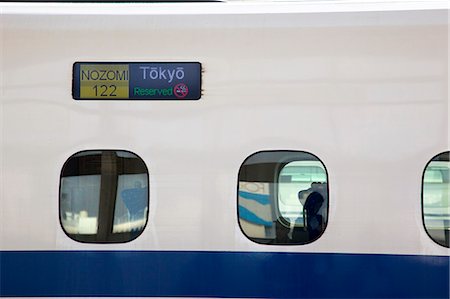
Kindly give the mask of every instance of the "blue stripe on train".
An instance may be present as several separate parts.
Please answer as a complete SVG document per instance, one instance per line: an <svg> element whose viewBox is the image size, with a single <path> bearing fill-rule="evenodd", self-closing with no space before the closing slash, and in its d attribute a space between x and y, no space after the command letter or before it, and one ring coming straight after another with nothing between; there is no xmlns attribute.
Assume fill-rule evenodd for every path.
<svg viewBox="0 0 450 299"><path fill-rule="evenodd" d="M317 298L449 298L449 257L401 255L348 254L316 253L266 253L230 252L94 251L1 251L0 295L4 296L163 296L216 297Z"/></svg>

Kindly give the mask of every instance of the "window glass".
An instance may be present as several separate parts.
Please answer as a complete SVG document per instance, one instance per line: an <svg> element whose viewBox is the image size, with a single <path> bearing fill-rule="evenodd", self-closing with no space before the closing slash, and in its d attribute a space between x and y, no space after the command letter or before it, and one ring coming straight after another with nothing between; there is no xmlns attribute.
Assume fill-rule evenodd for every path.
<svg viewBox="0 0 450 299"><path fill-rule="evenodd" d="M254 242L266 244L305 244L313 241L320 237L326 228L328 217L328 186L326 169L320 160L315 156L306 152L284 151L265 151L256 153L247 158L242 165L239 172L238 199L238 206L239 224L244 234Z"/></svg>
<svg viewBox="0 0 450 299"><path fill-rule="evenodd" d="M325 170L320 161L295 161L287 164L283 167L279 175L278 204L279 210L282 217L289 222L290 225L300 226L304 226L303 207L302 201L303 203L309 194L312 186L326 186L327 179ZM320 193L326 193L327 191L325 187Z"/></svg>
<svg viewBox="0 0 450 299"><path fill-rule="evenodd" d="M147 202L148 193L147 178L146 174L135 174L131 175L120 175L118 179L114 220L113 232L124 232L138 230L142 230L145 225L147 218L147 211L148 207Z"/></svg>
<svg viewBox="0 0 450 299"><path fill-rule="evenodd" d="M424 226L428 234L434 241L443 246L450 247L450 240L449 236L450 228L450 223L449 180L450 169L449 152L445 152L434 157L426 166L423 177L422 192L422 199Z"/></svg>
<svg viewBox="0 0 450 299"><path fill-rule="evenodd" d="M147 222L148 210L148 171L143 161L136 155L130 152L105 150L106 151L83 151L72 156L66 162L61 173L60 190L60 220L63 228L67 235L73 239L81 242L106 243L127 242L137 237L143 230Z"/></svg>
<svg viewBox="0 0 450 299"><path fill-rule="evenodd" d="M100 175L83 175L81 176L71 176L61 178L61 190L60 203L61 219L64 229L71 234L97 234L97 225L99 204L100 192Z"/></svg>

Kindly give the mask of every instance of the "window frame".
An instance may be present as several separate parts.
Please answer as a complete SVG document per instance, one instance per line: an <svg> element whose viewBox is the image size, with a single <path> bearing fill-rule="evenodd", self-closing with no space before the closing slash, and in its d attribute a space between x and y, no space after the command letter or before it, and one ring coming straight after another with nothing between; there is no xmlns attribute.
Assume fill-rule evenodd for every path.
<svg viewBox="0 0 450 299"><path fill-rule="evenodd" d="M444 151L435 155L426 163L424 169L423 167L421 182L421 212L422 224L426 234L433 242L442 247L446 248L450 248L450 242L448 246L440 243L433 238L430 234L425 223L425 210L424 201L425 173L432 162L434 162L434 159L442 155L447 155L447 160L442 160L445 162L449 162L450 165L450 151ZM448 232L450 239L450 226ZM444 181L444 176L443 179Z"/></svg>
<svg viewBox="0 0 450 299"><path fill-rule="evenodd" d="M321 238L327 229L329 220L330 202L330 196L329 177L328 170L325 164L317 155L305 150L260 150L247 156L240 165L237 177L236 198L236 214L238 226L241 232L246 238L255 243L260 245L281 246L303 246L315 242ZM326 207L327 217L323 229L317 238L309 240L303 243L269 243L257 241L258 238L253 238L247 235L241 225L239 214L239 186L242 168L247 161L254 156L259 154L263 154L266 153L285 153L288 157L279 160L274 168L274 175L273 179L274 191L276 194L276 198L274 201L274 206L277 217L277 221L286 228L290 228L290 221L289 221L283 217L279 208L278 187L280 174L282 169L289 163L297 161L307 161L295 159L295 154L306 154L316 159L310 161L317 161L321 163L325 171L327 187L326 185L328 198L326 200Z"/></svg>
<svg viewBox="0 0 450 299"><path fill-rule="evenodd" d="M87 150L81 150L71 155L64 163L61 169L59 178L58 201L58 217L61 229L71 239L77 242L93 244L103 244L126 243L133 241L141 235L145 230L149 222L150 200L150 180L148 168L144 160L138 155L132 151L120 149L89 149ZM94 170L97 168L87 171L75 173L72 176L93 175L100 175L99 205L99 209L97 217L97 223L98 229L96 234L70 234L65 229L61 217L61 198L62 178L71 176L67 170L69 162L74 163L73 159L93 159L94 154L85 156L75 157L86 152L99 152L100 160L100 172ZM115 190L117 191L119 175L130 174L143 174L142 172L136 173L117 170L117 162L115 166L116 168L114 173L106 173L108 177L104 177L102 162L104 152L113 153L122 152L134 155L141 165L141 170L145 170L147 181L147 202L146 221L143 227L137 233L131 232L113 232L117 195L113 196L110 193ZM105 184L112 183L108 189L101 186ZM116 155L114 159L118 160L118 158L125 159ZM102 221L102 219L108 219L111 221Z"/></svg>

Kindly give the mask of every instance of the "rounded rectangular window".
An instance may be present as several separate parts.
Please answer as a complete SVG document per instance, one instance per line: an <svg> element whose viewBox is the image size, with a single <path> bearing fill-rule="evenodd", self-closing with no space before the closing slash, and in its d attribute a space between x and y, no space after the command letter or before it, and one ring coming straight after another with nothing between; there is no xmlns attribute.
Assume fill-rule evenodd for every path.
<svg viewBox="0 0 450 299"><path fill-rule="evenodd" d="M60 180L60 194L59 199L60 221L66 234L76 241L94 243L111 243L128 242L139 236L145 227L148 218L149 194L148 185L149 187L148 170L143 160L133 153L125 151L104 150L98 151L87 150L77 153L70 157L65 163L62 170Z"/></svg>
<svg viewBox="0 0 450 299"><path fill-rule="evenodd" d="M444 152L434 157L427 165L424 171L422 186L422 212L425 229L428 235L438 244L446 247L450 247L450 213L449 190L450 183L449 179L450 171L450 163L449 156L450 152Z"/></svg>
<svg viewBox="0 0 450 299"><path fill-rule="evenodd" d="M328 219L328 183L326 170L322 162L315 156L307 152L293 151L264 151L253 154L246 159L239 170L238 195L238 212L239 224L244 234L251 240L258 243L280 245L297 245L309 243L319 238L323 233L326 227Z"/></svg>

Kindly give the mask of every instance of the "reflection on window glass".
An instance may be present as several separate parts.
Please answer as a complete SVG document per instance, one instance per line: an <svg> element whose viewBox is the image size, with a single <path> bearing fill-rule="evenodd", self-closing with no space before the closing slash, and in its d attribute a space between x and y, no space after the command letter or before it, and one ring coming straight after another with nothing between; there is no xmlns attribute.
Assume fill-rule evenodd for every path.
<svg viewBox="0 0 450 299"><path fill-rule="evenodd" d="M136 174L132 175L120 175L118 181L114 219L113 233L138 230L142 230L145 225L147 218L147 211L148 207L147 202L148 193L147 178L147 174Z"/></svg>
<svg viewBox="0 0 450 299"><path fill-rule="evenodd" d="M84 175L82 176L71 176L61 178L61 196L60 200L61 220L65 230L71 234L96 234L100 193L100 175Z"/></svg>
<svg viewBox="0 0 450 299"><path fill-rule="evenodd" d="M450 181L449 180L450 171L449 152L445 152L434 157L428 164L425 169L423 177L422 191L423 197L423 216L425 228L428 234L434 241L443 246L450 247L450 239L449 235L450 229L450 213L449 190Z"/></svg>
<svg viewBox="0 0 450 299"><path fill-rule="evenodd" d="M72 239L83 242L104 243L127 242L137 237L143 230L147 222L148 208L148 171L143 161L133 153L122 151L84 151L70 157L65 163L61 174L60 193L60 218L63 229Z"/></svg>
<svg viewBox="0 0 450 299"><path fill-rule="evenodd" d="M325 168L319 159L310 153L289 151L267 151L254 154L247 158L242 165L239 172L238 209L240 227L246 236L256 242L266 244L305 244L313 241L320 237L326 227L328 215L328 195L327 176Z"/></svg>

